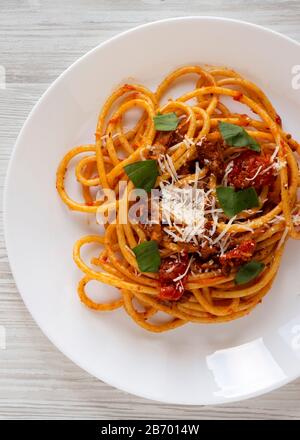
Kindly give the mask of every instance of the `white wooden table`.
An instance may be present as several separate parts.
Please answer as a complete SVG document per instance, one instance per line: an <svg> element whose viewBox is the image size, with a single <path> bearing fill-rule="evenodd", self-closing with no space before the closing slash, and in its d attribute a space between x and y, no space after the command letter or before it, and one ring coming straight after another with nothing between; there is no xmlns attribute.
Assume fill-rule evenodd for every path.
<svg viewBox="0 0 300 440"><path fill-rule="evenodd" d="M213 1L151 0L0 0L0 179L2 188L10 154L17 135L29 112L37 100L55 78L80 56L101 42L118 33L139 24L163 18L187 15L216 15L246 20L272 28L300 41L300 1L222 0ZM40 331L23 304L13 280L7 258L1 224L0 251L0 325L5 326L7 334L7 349L0 351L0 419L13 418L95 418L102 419L159 418L188 419L216 418L267 419L271 418L300 419L300 380L290 384L279 390L258 398L231 405L215 407L189 407L165 405L128 395L97 380L77 367L55 348ZM1 82L5 68L6 89Z"/></svg>

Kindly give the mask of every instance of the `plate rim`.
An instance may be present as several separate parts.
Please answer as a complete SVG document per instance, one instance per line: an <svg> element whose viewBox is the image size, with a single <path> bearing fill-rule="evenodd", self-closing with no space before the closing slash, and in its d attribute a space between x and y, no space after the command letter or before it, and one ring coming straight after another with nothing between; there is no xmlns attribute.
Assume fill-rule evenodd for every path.
<svg viewBox="0 0 300 440"><path fill-rule="evenodd" d="M101 378L93 371L93 367L86 366L84 361L79 360L65 349L60 342L48 334L48 330L45 328L36 315L29 307L20 287L20 283L14 265L8 237L8 211L7 207L8 189L10 183L12 166L17 152L21 143L22 136L29 121L38 111L44 100L56 85L59 82L75 67L96 51L116 40L121 39L128 34L133 33L142 29L175 21L204 20L224 21L228 23L237 24L277 36L300 48L300 43L292 38L270 28L247 21L225 17L206 15L188 15L157 20L142 24L131 28L117 34L105 40L82 55L72 63L51 83L38 99L30 111L14 143L10 156L5 175L3 194L3 223L4 241L7 252L8 261L11 272L19 294L27 310L38 327L51 343L66 357L77 366L95 378L107 384L124 392L155 402L161 402L166 404L190 406L208 405L209 406L238 402L263 395L279 388L291 382L300 377L300 367L298 373L283 379L269 386L257 391L240 396L227 398L223 397L215 397L215 403L204 399L200 401L192 403L176 398L176 401L167 397L157 399L142 392L136 392L131 390L130 386L126 386L118 383L118 380L112 380L104 374Z"/></svg>

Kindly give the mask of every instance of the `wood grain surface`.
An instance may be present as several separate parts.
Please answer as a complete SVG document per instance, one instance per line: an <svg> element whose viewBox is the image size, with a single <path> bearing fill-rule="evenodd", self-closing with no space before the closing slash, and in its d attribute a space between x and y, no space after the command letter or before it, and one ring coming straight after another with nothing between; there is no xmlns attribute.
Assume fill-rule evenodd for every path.
<svg viewBox="0 0 300 440"><path fill-rule="evenodd" d="M16 138L31 108L53 80L80 56L103 41L120 32L140 24L163 18L187 15L215 15L241 19L266 26L300 41L300 1L278 1L220 0L216 1L148 0L0 0L0 184L2 190L8 162ZM0 419L54 418L141 419L155 418L178 419L232 419L300 419L300 379L276 391L258 398L224 406L209 407L175 406L144 400L117 390L97 380L77 367L55 348L39 329L24 306L11 274L4 242L1 218L0 243L0 325L5 326L7 339L6 350L0 349ZM248 54L255 60L255 47ZM6 84L1 83L5 72Z"/></svg>

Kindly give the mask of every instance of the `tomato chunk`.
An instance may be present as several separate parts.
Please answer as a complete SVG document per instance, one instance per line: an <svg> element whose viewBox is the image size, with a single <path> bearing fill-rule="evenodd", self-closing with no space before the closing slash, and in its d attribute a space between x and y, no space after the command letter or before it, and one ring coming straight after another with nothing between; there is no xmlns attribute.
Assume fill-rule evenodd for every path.
<svg viewBox="0 0 300 440"><path fill-rule="evenodd" d="M176 259L167 257L169 258L164 259L161 265L159 272L160 291L159 296L160 299L175 301L179 300L182 296L184 292L184 286L186 282L187 278L187 274L183 277L176 281L175 280L186 272L188 265L189 260L187 253L181 253Z"/></svg>
<svg viewBox="0 0 300 440"><path fill-rule="evenodd" d="M219 260L222 267L223 273L228 274L232 267L237 267L243 264L251 259L255 251L256 243L254 240L245 240L239 244L234 248L225 253L224 255L220 256Z"/></svg>
<svg viewBox="0 0 300 440"><path fill-rule="evenodd" d="M246 151L233 160L233 167L228 176L228 183L238 189L244 189L252 186L257 190L261 189L265 185L269 186L273 184L275 177L275 171L272 167L271 157L266 155L262 155L253 151Z"/></svg>

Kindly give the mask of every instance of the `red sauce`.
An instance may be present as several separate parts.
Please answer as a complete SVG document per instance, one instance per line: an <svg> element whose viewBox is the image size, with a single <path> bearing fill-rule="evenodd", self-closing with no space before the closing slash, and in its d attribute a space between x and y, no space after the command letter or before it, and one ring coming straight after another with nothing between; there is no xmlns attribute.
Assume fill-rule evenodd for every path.
<svg viewBox="0 0 300 440"><path fill-rule="evenodd" d="M266 185L270 186L274 181L275 177L273 168L267 169L271 164L270 156L264 156L253 151L248 150L233 160L233 166L232 170L228 175L228 183L238 189L244 189L252 186L256 189L260 189L261 187ZM258 173L259 167L260 171Z"/></svg>
<svg viewBox="0 0 300 440"><path fill-rule="evenodd" d="M109 121L109 123L117 123L119 121L120 117L121 116L114 116L116 117L112 117Z"/></svg>
<svg viewBox="0 0 300 440"><path fill-rule="evenodd" d="M94 202L93 201L89 201L85 203L87 207L88 206L94 206Z"/></svg>
<svg viewBox="0 0 300 440"><path fill-rule="evenodd" d="M250 124L249 117L249 116L245 114L241 114L243 115L240 115L241 119L241 125L244 126L248 126Z"/></svg>
<svg viewBox="0 0 300 440"><path fill-rule="evenodd" d="M169 258L164 259L161 265L159 272L160 291L159 296L160 299L175 301L179 300L182 296L184 292L184 286L187 279L187 275L177 281L173 281L178 277L184 274L188 266L189 259L187 253L182 253L177 259Z"/></svg>
<svg viewBox="0 0 300 440"><path fill-rule="evenodd" d="M126 83L126 84L123 85L123 90L128 91L135 90L135 86Z"/></svg>
<svg viewBox="0 0 300 440"><path fill-rule="evenodd" d="M282 126L282 122L281 118L277 113L276 115L275 122L281 127Z"/></svg>
<svg viewBox="0 0 300 440"><path fill-rule="evenodd" d="M240 101L242 99L243 95L243 93L241 92L236 92L235 96L232 98L236 101Z"/></svg>
<svg viewBox="0 0 300 440"><path fill-rule="evenodd" d="M253 255L255 248L256 244L254 240L245 240L240 244L233 249L225 253L224 255L220 256L220 264L223 266L230 266L232 267L239 266L247 261L249 261Z"/></svg>

